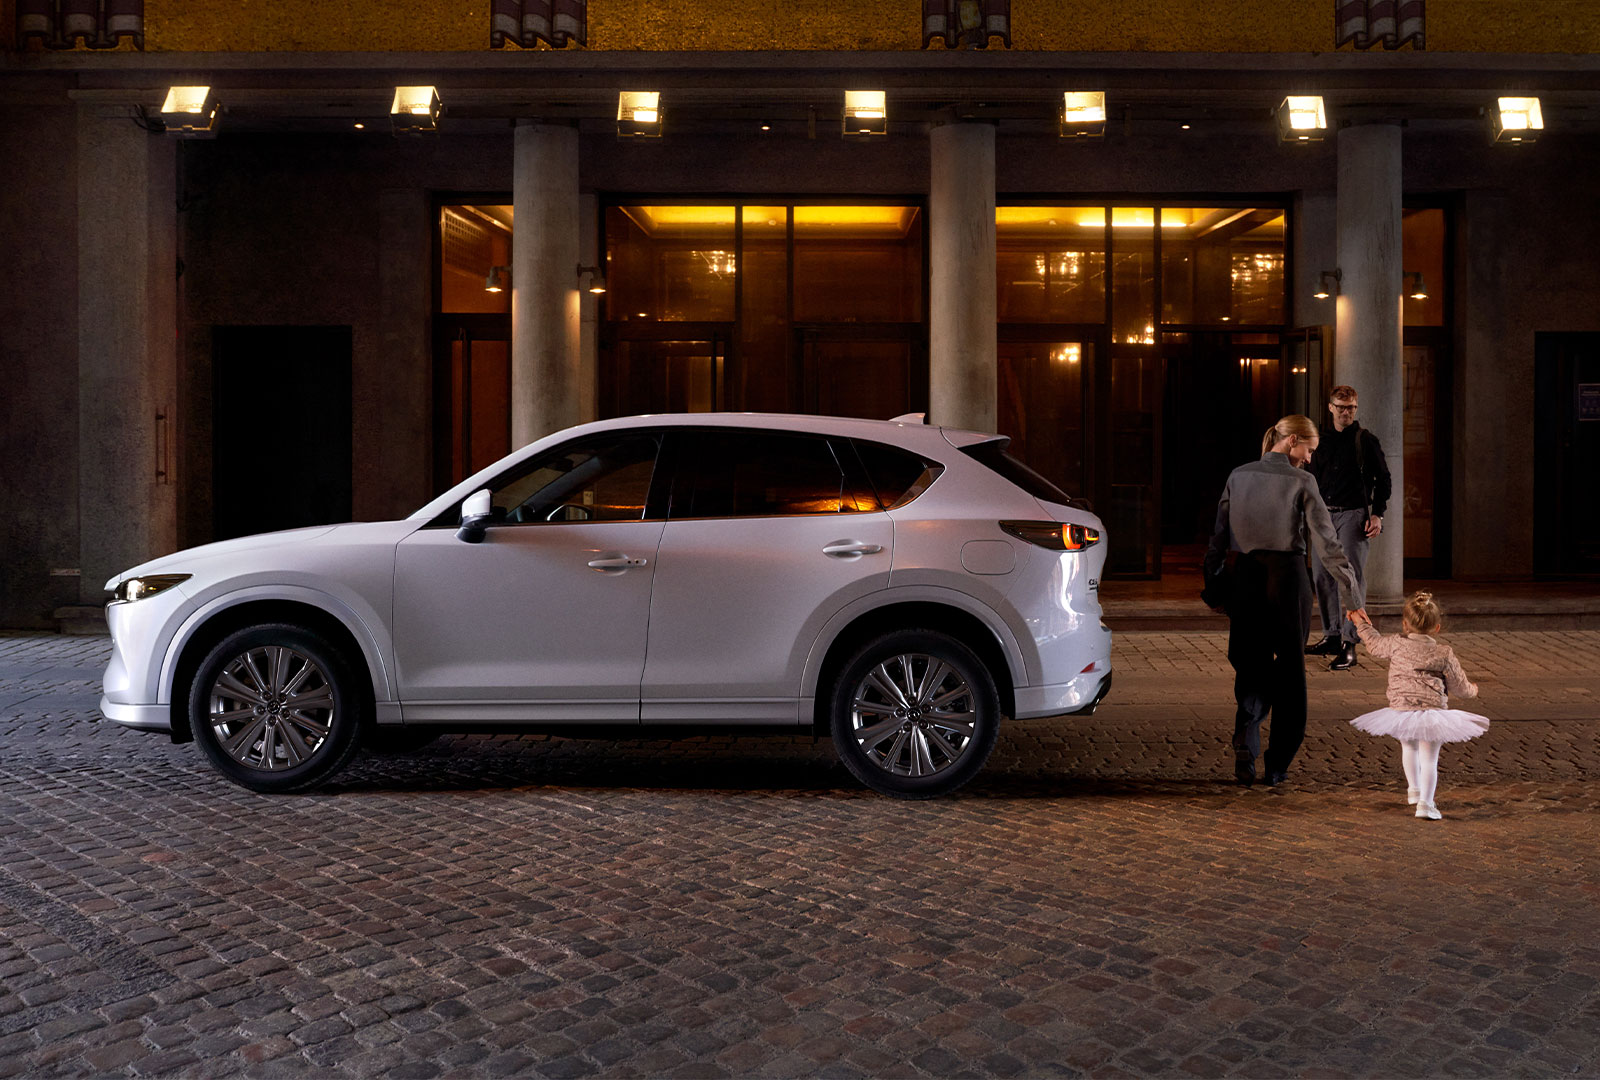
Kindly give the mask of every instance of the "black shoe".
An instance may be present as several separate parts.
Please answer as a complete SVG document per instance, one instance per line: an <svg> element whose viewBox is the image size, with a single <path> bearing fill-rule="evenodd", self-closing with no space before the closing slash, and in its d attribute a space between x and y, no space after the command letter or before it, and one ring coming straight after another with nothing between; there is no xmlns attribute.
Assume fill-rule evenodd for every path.
<svg viewBox="0 0 1600 1080"><path fill-rule="evenodd" d="M1283 771L1268 771L1265 778L1267 786L1276 787L1285 783L1287 779L1287 774Z"/></svg>
<svg viewBox="0 0 1600 1080"><path fill-rule="evenodd" d="M1235 777L1239 784L1247 787L1252 786L1256 778L1255 758L1236 754L1235 769Z"/></svg>
<svg viewBox="0 0 1600 1080"><path fill-rule="evenodd" d="M1344 643L1333 661L1329 664L1329 671L1336 671L1346 670L1356 665L1356 655L1354 643Z"/></svg>
<svg viewBox="0 0 1600 1080"><path fill-rule="evenodd" d="M1337 636L1325 636L1318 642L1305 650L1307 655L1322 656L1333 656L1338 654L1344 646L1341 638Z"/></svg>

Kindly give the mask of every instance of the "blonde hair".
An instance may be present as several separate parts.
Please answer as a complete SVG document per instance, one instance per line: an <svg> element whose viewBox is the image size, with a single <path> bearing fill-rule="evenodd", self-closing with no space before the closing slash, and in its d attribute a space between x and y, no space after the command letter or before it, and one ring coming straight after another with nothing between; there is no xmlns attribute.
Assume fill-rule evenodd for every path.
<svg viewBox="0 0 1600 1080"><path fill-rule="evenodd" d="M1435 601L1431 592L1425 591L1418 591L1408 598L1404 606L1402 616L1404 622L1414 632L1431 635L1439 631L1442 625L1443 613L1439 604Z"/></svg>
<svg viewBox="0 0 1600 1080"><path fill-rule="evenodd" d="M1262 454L1266 453L1278 442L1292 435L1302 439L1316 438L1319 434L1318 426L1308 417L1297 413L1283 417L1263 435Z"/></svg>

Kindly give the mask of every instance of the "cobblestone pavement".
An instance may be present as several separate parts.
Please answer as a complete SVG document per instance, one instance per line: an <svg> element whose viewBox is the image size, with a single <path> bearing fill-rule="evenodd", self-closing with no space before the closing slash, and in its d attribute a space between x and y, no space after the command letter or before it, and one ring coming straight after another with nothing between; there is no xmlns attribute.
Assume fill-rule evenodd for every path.
<svg viewBox="0 0 1600 1080"><path fill-rule="evenodd" d="M106 724L94 709L107 639L0 635L0 822L0 1075L9 1076L763 1076L1600 1076L1600 843L1596 696L1600 694L1600 632L1451 634L1495 724L1482 739L1443 752L1439 823L1414 820L1404 802L1392 741L1362 737L1342 721L1382 702L1383 669L1367 658L1351 673L1312 668L1313 720L1290 786L1272 790L1230 785L1225 634L1120 633L1113 696L1095 717L1010 723L985 773L952 799L906 804L859 790L823 743L800 737L708 737L665 742L454 735L412 755L360 758L334 788L310 796L259 797L222 781L195 749Z"/></svg>

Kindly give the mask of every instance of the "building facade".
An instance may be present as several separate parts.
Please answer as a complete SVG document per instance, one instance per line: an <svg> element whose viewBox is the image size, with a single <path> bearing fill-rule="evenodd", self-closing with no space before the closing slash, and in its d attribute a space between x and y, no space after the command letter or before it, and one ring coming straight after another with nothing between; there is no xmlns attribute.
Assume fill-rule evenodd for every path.
<svg viewBox="0 0 1600 1080"><path fill-rule="evenodd" d="M1265 0L1228 5L852 0L814 7L631 0L447 0L421 5L281 3L264 12L218 0L0 4L0 148L11 169L0 198L1 626L46 628L101 604L106 577L155 554L234 535L319 522L403 516L445 486L533 437L598 415L720 409L888 416L924 410L936 422L1002 431L1036 469L1096 506L1113 538L1112 571L1134 577L1190 571L1228 469L1256 454L1263 429L1287 411L1324 419L1327 387L1351 383L1395 473L1394 507L1368 565L1377 595L1399 594L1402 575L1501 579L1600 573L1591 470L1600 464L1600 214L1600 14L1550 2ZM207 85L222 108L203 138L160 109L171 86ZM1545 125L1519 142L1493 140L1499 98L1537 97ZM1321 96L1327 128L1282 131L1279 105ZM438 116L392 116L397 86L434 86ZM1082 131L1063 109L1066 92L1103 93L1104 119ZM656 118L618 123L620 93L659 93ZM845 92L881 91L885 116L847 116Z"/></svg>

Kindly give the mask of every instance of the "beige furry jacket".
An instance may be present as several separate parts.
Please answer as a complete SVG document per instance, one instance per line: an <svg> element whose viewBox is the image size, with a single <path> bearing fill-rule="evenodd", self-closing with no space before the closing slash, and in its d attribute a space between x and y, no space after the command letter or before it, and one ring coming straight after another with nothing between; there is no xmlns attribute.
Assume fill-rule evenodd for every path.
<svg viewBox="0 0 1600 1080"><path fill-rule="evenodd" d="M1467 678L1452 649L1427 635L1411 634L1383 635L1369 623L1356 622L1356 627L1362 643L1371 655L1389 660L1388 703L1391 708L1405 711L1449 708L1449 695L1468 698L1477 696L1477 686Z"/></svg>

